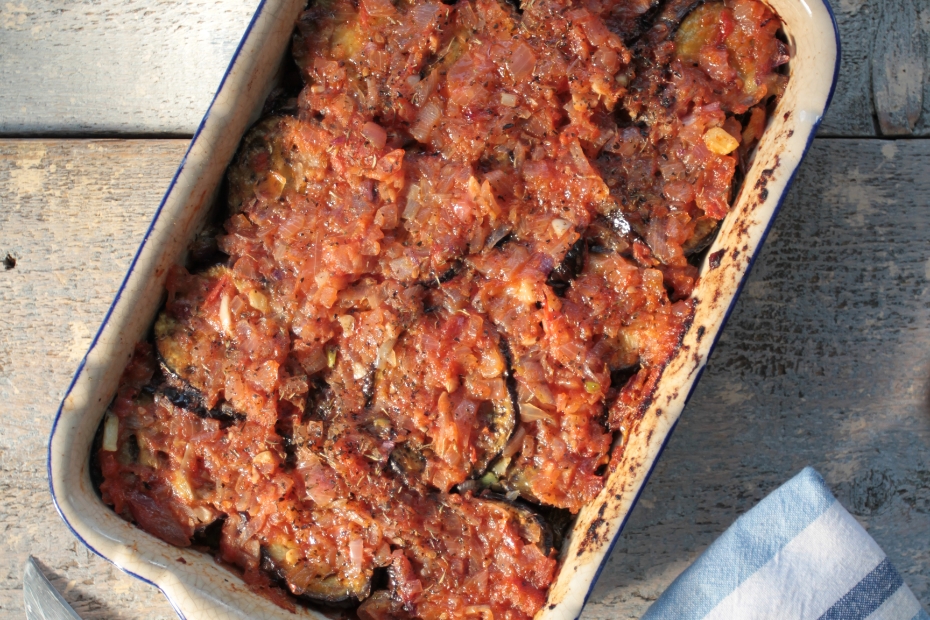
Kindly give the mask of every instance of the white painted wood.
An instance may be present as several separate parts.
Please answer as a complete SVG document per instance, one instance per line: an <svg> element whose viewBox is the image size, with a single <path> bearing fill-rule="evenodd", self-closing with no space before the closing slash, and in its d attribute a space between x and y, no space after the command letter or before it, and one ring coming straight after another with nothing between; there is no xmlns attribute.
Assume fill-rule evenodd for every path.
<svg viewBox="0 0 930 620"><path fill-rule="evenodd" d="M16 0L0 3L0 134L34 135L167 134L193 135L257 4L257 0L190 0L185 2L132 0L103 0L63 3L52 0ZM872 51L882 20L914 24L911 16L888 14L902 11L907 2L876 0L834 0L833 6L840 27L843 49L840 79L834 101L821 130L821 135L872 136L877 134L872 97ZM917 39L908 46L926 59L930 46L930 1L908 0L916 9ZM930 136L930 70L923 72L923 107L912 134Z"/></svg>
<svg viewBox="0 0 930 620"><path fill-rule="evenodd" d="M820 140L815 143L699 386L605 570L582 617L591 619L636 618L693 559L742 513L808 463L818 468L838 497L886 551L922 604L930 608L930 357L930 218L924 199L930 192L930 141ZM52 508L45 478L45 444L54 411L187 145L183 140L105 141L0 141L0 260L9 253L17 260L14 269L0 269L0 494L0 618L22 618L21 568L30 552L43 561L61 590L83 618L175 618L159 591L124 575L90 553L70 534Z"/></svg>
<svg viewBox="0 0 930 620"><path fill-rule="evenodd" d="M172 134L191 135L195 131L258 4L258 0L109 0L66 2L53 0L13 0L0 3L0 134Z"/></svg>

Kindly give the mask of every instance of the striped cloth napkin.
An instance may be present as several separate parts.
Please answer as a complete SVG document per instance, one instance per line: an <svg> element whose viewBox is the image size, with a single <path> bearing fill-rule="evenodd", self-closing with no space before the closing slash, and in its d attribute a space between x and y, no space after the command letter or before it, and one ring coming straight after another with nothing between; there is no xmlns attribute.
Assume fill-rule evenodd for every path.
<svg viewBox="0 0 930 620"><path fill-rule="evenodd" d="M817 472L807 467L740 518L687 569L680 575L644 615L643 620L755 619L794 620L930 620L927 614L877 544L832 495Z"/></svg>

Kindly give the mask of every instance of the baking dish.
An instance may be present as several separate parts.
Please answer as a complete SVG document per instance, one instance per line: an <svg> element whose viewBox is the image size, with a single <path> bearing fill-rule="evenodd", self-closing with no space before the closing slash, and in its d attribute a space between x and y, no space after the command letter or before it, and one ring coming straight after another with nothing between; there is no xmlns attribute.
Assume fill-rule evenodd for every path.
<svg viewBox="0 0 930 620"><path fill-rule="evenodd" d="M241 135L257 117L272 86L304 0L266 0L260 4L213 101L159 207L113 303L74 378L55 419L49 446L49 480L56 507L73 532L91 549L128 572L162 589L182 618L295 617L252 592L244 583L205 554L173 547L122 520L100 501L91 484L88 458L92 439L136 342L144 338L159 307L168 267L182 259L184 251L206 218ZM772 0L769 4L782 17L791 52L790 79L786 93L775 110L734 205L704 261L701 280L693 295L698 299L696 313L678 352L666 367L650 406L628 435L623 457L598 497L581 511L562 552L560 571L539 618L577 618L611 548L680 415L829 102L835 82L839 52L838 34L829 6L821 0ZM301 617L322 617L319 612L301 607L296 614Z"/></svg>

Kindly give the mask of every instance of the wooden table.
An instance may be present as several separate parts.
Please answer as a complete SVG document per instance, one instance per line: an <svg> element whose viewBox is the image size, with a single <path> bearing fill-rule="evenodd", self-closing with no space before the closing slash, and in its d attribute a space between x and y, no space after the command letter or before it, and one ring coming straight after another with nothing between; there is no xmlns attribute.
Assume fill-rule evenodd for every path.
<svg viewBox="0 0 930 620"><path fill-rule="evenodd" d="M805 465L817 467L838 497L886 551L922 604L930 608L930 85L927 52L930 47L930 4L925 0L838 0L835 7L843 36L843 64L836 98L705 374L584 612L584 618L636 618L733 520ZM16 0L0 4L0 261L0 493L0 618L22 617L21 569L29 553L40 558L65 596L84 618L174 618L163 595L90 554L67 530L50 504L45 471L45 446L54 411L109 302L254 9L254 2L234 0L52 2L48 0Z"/></svg>

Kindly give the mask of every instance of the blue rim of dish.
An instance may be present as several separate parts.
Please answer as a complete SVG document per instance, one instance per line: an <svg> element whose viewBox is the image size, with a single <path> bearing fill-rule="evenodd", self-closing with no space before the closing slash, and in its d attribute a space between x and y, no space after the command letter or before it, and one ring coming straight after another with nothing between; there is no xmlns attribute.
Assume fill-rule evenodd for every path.
<svg viewBox="0 0 930 620"><path fill-rule="evenodd" d="M761 236L755 252L752 255L711 344L703 364L698 371L685 399L685 407L696 389L722 333L739 299L757 258L763 248L768 235L785 201L804 160L809 152L821 124L831 104L837 85L841 59L841 41L836 17L829 0L821 0L831 20L836 48L836 54L832 82L820 117L813 123L800 157L790 175ZM665 436L649 468L645 477L618 529L612 538L584 597L582 605L574 620L578 620L593 591L606 564L652 474L684 413L684 409Z"/></svg>
<svg viewBox="0 0 930 620"><path fill-rule="evenodd" d="M88 543L72 525L60 507L54 485L52 473L52 442L57 431L65 403L86 366L87 358L96 346L103 331L107 326L168 199L171 195L178 179L183 172L189 155L211 116L214 106L239 59L243 47L248 40L255 25L265 10L267 0L261 0L235 50L208 109L194 134L182 160L148 226L137 250L111 304L86 353L79 364L57 410L49 436L46 460L46 466L50 492L56 511L74 536L93 553L114 565L122 571L160 590L181 620L187 619L174 600L155 582L121 566ZM812 124L805 146L766 225L756 249L751 257L711 344L704 364L698 371L685 399L686 406L699 382L722 333L733 311L756 260L793 184L801 165L809 152L824 117L832 101L837 86L841 57L841 43L836 17L829 0L821 0L831 20L836 48L836 56L831 86L820 117ZM580 616L604 568L656 466L678 425L679 417L673 424L659 448L640 487L618 529L612 538L589 585L576 619Z"/></svg>
<svg viewBox="0 0 930 620"><path fill-rule="evenodd" d="M70 395L85 367L89 355L97 345L99 340L123 294L166 203L174 190L178 179L184 171L189 156L212 114L214 106L223 90L229 77L239 60L243 47L249 39L255 25L263 14L268 0L260 0L258 6L237 46L206 112L193 136L189 145L169 185L146 230L142 240L134 256L110 306L87 351L77 368L57 410L49 436L46 460L46 466L50 492L55 509L68 528L81 543L96 555L113 564L122 571L163 591L159 585L145 577L118 565L111 559L89 544L73 526L60 507L55 488L52 473L52 444L62 415L65 402ZM185 620L185 616L172 598L166 594L166 598L181 619Z"/></svg>

